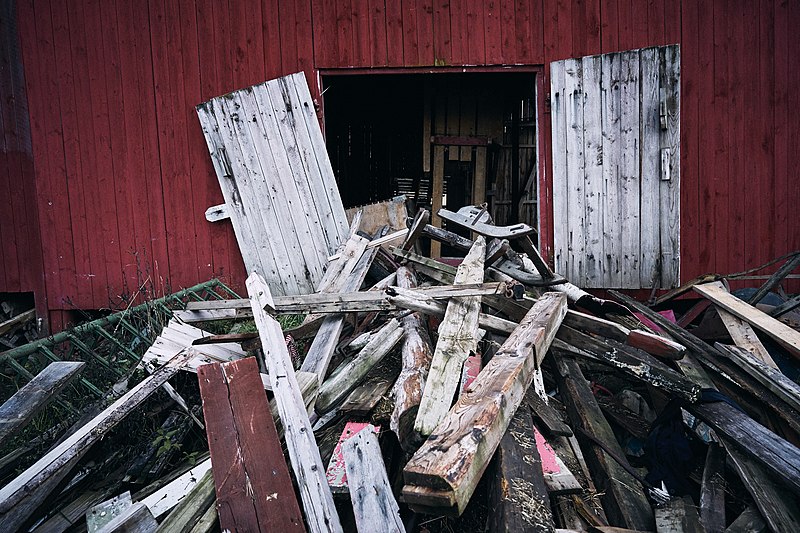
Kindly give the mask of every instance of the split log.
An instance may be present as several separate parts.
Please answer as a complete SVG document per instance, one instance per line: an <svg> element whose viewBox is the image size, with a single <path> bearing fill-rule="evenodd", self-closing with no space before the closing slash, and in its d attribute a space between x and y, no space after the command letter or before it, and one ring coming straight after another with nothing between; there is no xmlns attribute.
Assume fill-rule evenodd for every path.
<svg viewBox="0 0 800 533"><path fill-rule="evenodd" d="M413 429L422 435L430 435L449 410L458 385L462 366L467 357L477 350L478 333L478 316L480 312L480 296L449 300L445 314L438 331L439 335L427 380ZM485 239L479 237L457 270L454 284L479 283L483 281L484 273Z"/></svg>
<svg viewBox="0 0 800 533"><path fill-rule="evenodd" d="M392 493L377 437L369 426L343 443L342 448L346 469L351 500L358 531L404 532L405 528L399 516L399 507Z"/></svg>
<svg viewBox="0 0 800 533"><path fill-rule="evenodd" d="M0 406L0 443L15 432L23 428L40 411L62 391L72 380L76 378L85 365L85 362L72 362L61 361L51 363Z"/></svg>
<svg viewBox="0 0 800 533"><path fill-rule="evenodd" d="M566 312L566 299L561 295L547 292L533 307L519 326L498 351L465 394L459 400L405 467L404 478L407 486L426 487L452 494L452 499L459 514L463 511L477 484L531 383L534 369L538 368L547 351ZM409 504L436 505L436 503L415 498L415 492L404 489L404 494Z"/></svg>
<svg viewBox="0 0 800 533"><path fill-rule="evenodd" d="M0 490L0 530L7 531L14 530L29 518L49 494L92 445L99 440L119 422L173 376L184 363L194 355L191 349L186 349L137 385L111 405L44 456Z"/></svg>
<svg viewBox="0 0 800 533"><path fill-rule="evenodd" d="M197 369L209 447L214 475L218 514L221 528L229 531L262 530L305 531L301 515L274 423L267 407L267 399L259 376L257 362L253 357L228 363L204 365Z"/></svg>
<svg viewBox="0 0 800 533"><path fill-rule="evenodd" d="M536 442L531 437L534 430L532 418L529 409L518 409L510 422L508 429L500 442L494 458L495 470L490 495L489 532L553 532L555 528L547 488L542 471L542 460L537 449Z"/></svg>
<svg viewBox="0 0 800 533"><path fill-rule="evenodd" d="M413 431L416 417L432 358L431 340L425 323L417 312L401 318L404 335L401 355L402 369L393 389L395 404L390 421L390 426L397 436L402 448L408 451L417 444ZM409 267L401 266L397 272L397 281L398 287L409 289L416 287L417 283L415 272Z"/></svg>
<svg viewBox="0 0 800 533"><path fill-rule="evenodd" d="M603 506L609 518L613 523L632 529L647 530L652 529L654 523L652 510L646 496L637 480L631 475L608 454L589 440L584 440L589 451L585 456L593 479L602 495ZM573 427L581 428L602 442L620 457L625 457L611 428L602 413L578 364L570 359L558 357L556 375L565 405Z"/></svg>
<svg viewBox="0 0 800 533"><path fill-rule="evenodd" d="M312 532L342 532L341 526L325 476L325 472L300 390L279 323L265 313L265 307L272 304L272 298L265 281L258 274L252 273L246 283L252 303L253 313L264 351L270 379L281 419L285 424L286 444L299 487L308 527Z"/></svg>
<svg viewBox="0 0 800 533"><path fill-rule="evenodd" d="M397 319L393 319L388 322L377 332L373 334L365 347L351 360L340 367L324 382L320 388L315 407L316 412L321 415L326 413L341 403L347 396L366 376L373 367L387 354L394 348L403 336L403 331Z"/></svg>
<svg viewBox="0 0 800 533"><path fill-rule="evenodd" d="M725 481L724 477L725 457L725 449L713 442L709 445L702 479L700 501L700 520L707 533L723 533L725 529Z"/></svg>
<svg viewBox="0 0 800 533"><path fill-rule="evenodd" d="M694 290L714 303L734 315L748 322L769 336L794 357L800 360L800 333L779 321L729 293L720 282L694 286Z"/></svg>

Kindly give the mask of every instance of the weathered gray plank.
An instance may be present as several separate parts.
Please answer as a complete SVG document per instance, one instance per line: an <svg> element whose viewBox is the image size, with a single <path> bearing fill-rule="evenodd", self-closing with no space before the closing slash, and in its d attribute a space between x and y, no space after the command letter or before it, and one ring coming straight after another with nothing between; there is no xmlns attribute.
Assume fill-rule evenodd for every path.
<svg viewBox="0 0 800 533"><path fill-rule="evenodd" d="M641 158L640 225L639 229L641 252L641 261L639 273L639 286L645 288L661 285L660 244L660 195L659 191L661 182L660 164L661 160L660 143L661 129L658 111L660 91L658 48L647 48L640 51L641 78L639 91L641 103L640 132Z"/></svg>
<svg viewBox="0 0 800 533"><path fill-rule="evenodd" d="M9 436L26 425L33 417L37 413L59 394L61 390L71 382L79 373L86 364L82 362L67 362L63 361L50 364L19 390L0 407L0 443Z"/></svg>
<svg viewBox="0 0 800 533"><path fill-rule="evenodd" d="M267 283L258 274L252 273L246 282L254 316L261 340L273 390L280 416L284 426L286 442L295 476L300 486L300 492L308 527L313 532L342 531L331 493L325 478L325 472L300 390L279 323L265 313L264 308L273 304Z"/></svg>
<svg viewBox="0 0 800 533"><path fill-rule="evenodd" d="M368 426L342 444L342 449L347 475L349 491L357 527L360 532L376 531L387 532L404 532L405 528L399 516L399 507L392 493L392 489L388 479L378 439L371 426Z"/></svg>
<svg viewBox="0 0 800 533"><path fill-rule="evenodd" d="M662 287L677 287L680 283L680 166L681 159L680 122L680 45L673 45L659 48L659 61L661 88L664 92L664 110L666 114L666 130L661 131L661 173L662 179L660 185L660 233L661 279Z"/></svg>
<svg viewBox="0 0 800 533"><path fill-rule="evenodd" d="M583 140L585 209L583 215L585 227L583 238L585 242L584 251L585 275L582 286L587 287L605 287L603 268L605 263L603 222L603 208L606 201L603 194L603 164L602 95L601 91L602 69L602 56L582 57L583 91Z"/></svg>
<svg viewBox="0 0 800 533"><path fill-rule="evenodd" d="M566 141L567 137L566 108L570 103L566 95L566 74L564 61L551 62L550 68L551 88L551 109L553 181L554 250L555 270L569 276L569 261L567 245L569 237L568 233L569 229L567 167L567 156Z"/></svg>
<svg viewBox="0 0 800 533"><path fill-rule="evenodd" d="M480 296L450 300L444 317L438 331L439 336L414 427L422 435L430 435L449 410L461 375L461 367L468 356L477 350L478 316L480 312ZM484 275L485 239L480 235L456 272L455 284L482 282Z"/></svg>

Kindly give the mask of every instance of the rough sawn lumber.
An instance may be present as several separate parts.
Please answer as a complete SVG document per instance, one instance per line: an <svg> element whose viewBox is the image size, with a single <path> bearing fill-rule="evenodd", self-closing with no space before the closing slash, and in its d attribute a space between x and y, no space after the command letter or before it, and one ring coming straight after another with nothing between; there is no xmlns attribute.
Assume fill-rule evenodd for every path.
<svg viewBox="0 0 800 533"><path fill-rule="evenodd" d="M273 392L285 431L286 444L298 484L309 530L316 532L341 532L342 528L334 505L333 498L325 477L325 472L305 406L279 323L265 313L264 308L273 303L266 281L255 272L248 277L246 284L252 303L253 314L260 336Z"/></svg>
<svg viewBox="0 0 800 533"><path fill-rule="evenodd" d="M430 435L449 410L459 382L462 366L467 357L477 349L477 334L481 300L479 296L450 299L438 331L439 335L436 345L430 371L426 383L414 427L416 431L422 435ZM483 282L484 272L485 240L479 236L457 270L454 284L477 283Z"/></svg>
<svg viewBox="0 0 800 533"><path fill-rule="evenodd" d="M450 494L459 514L463 511L533 379L533 373L544 357L566 312L566 297L556 293L546 293L531 309L515 331L505 342L470 387L461 397L431 435L404 468L405 487L403 491L407 502L435 506L436 502L417 498L413 487L427 487Z"/></svg>

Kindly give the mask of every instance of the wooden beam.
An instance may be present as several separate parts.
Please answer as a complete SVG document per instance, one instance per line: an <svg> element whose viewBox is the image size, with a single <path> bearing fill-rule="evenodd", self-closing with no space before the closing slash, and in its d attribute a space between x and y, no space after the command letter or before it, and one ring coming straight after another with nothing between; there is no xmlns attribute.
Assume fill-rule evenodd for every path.
<svg viewBox="0 0 800 533"><path fill-rule="evenodd" d="M603 341L582 333L567 326L562 326L557 334L558 339L578 349L575 353L579 354L588 353L597 359L618 369L633 377L653 385L693 403L699 399L701 390L700 386L665 366L656 364L652 357L644 358L641 351L637 354L635 350L612 340Z"/></svg>
<svg viewBox="0 0 800 533"><path fill-rule="evenodd" d="M438 213L442 206L444 190L444 183L445 147L437 144L434 148L434 158L432 174L431 199L432 213L431 224L436 227L441 227L442 223ZM439 242L431 240L430 256L435 259L441 257L441 246Z"/></svg>
<svg viewBox="0 0 800 533"><path fill-rule="evenodd" d="M221 529L230 531L261 530L304 531L302 516L295 495L274 422L269 411L266 396L255 358L247 358L224 364L214 363L197 368L209 447L214 475L218 512Z"/></svg>
<svg viewBox="0 0 800 533"><path fill-rule="evenodd" d="M418 437L414 433L414 424L433 355L433 351L427 327L419 313L413 313L401 318L404 335L401 351L401 359L402 369L393 389L395 404L390 420L390 426L397 436L402 448L411 451L418 443ZM397 284L399 288L410 289L416 288L417 280L414 271L410 267L401 266L397 271Z"/></svg>
<svg viewBox="0 0 800 533"><path fill-rule="evenodd" d="M708 448L702 480L700 498L700 520L707 533L722 533L725 529L725 489L726 485L724 476L725 460L725 449L713 441Z"/></svg>
<svg viewBox="0 0 800 533"><path fill-rule="evenodd" d="M358 531L405 532L405 528L399 516L399 507L392 493L392 488L389 482L378 439L370 425L343 443L342 448L347 474L350 497Z"/></svg>
<svg viewBox="0 0 800 533"><path fill-rule="evenodd" d="M430 437L404 468L404 478L407 486L424 486L452 493L457 513L463 512L480 478L498 445L533 378L533 372L541 363L566 312L566 297L556 293L546 293L531 309L515 331L497 352L466 393L462 395L444 419L439 423ZM414 493L404 487L404 494L410 503L430 504L424 501L412 501Z"/></svg>
<svg viewBox="0 0 800 533"><path fill-rule="evenodd" d="M759 463L775 477L784 481L796 491L800 491L800 449L773 433L741 411L725 402L715 402L713 403L695 404L688 407L690 412L714 429L716 433L735 445L743 454ZM726 447L730 455L730 446Z"/></svg>
<svg viewBox="0 0 800 533"><path fill-rule="evenodd" d="M603 506L611 522L632 529L651 530L654 522L652 509L638 481L601 448L590 441L585 440L588 451L585 456L594 481L602 497ZM573 428L578 427L600 440L620 457L625 457L611 428L602 413L578 364L571 359L558 357L556 375L565 405Z"/></svg>
<svg viewBox="0 0 800 533"><path fill-rule="evenodd" d="M0 530L7 531L16 530L19 525L27 520L55 487L93 444L99 440L128 414L138 406L178 371L181 366L194 355L191 349L186 349L137 385L27 469L0 490Z"/></svg>
<svg viewBox="0 0 800 533"><path fill-rule="evenodd" d="M489 531L495 533L508 533L521 531L549 533L555 530L549 497L542 470L542 461L533 437L534 425L529 409L517 409L495 452L493 482L490 493Z"/></svg>
<svg viewBox="0 0 800 533"><path fill-rule="evenodd" d="M717 307L717 311L722 322L734 343L737 346L746 350L765 364L777 369L777 366L769 353L759 339L750 324L741 319L722 308Z"/></svg>
<svg viewBox="0 0 800 533"><path fill-rule="evenodd" d="M797 253L786 261L748 300L747 303L754 306L758 303L783 280L783 279L800 265L800 253Z"/></svg>
<svg viewBox="0 0 800 533"><path fill-rule="evenodd" d="M76 378L85 365L85 362L72 362L60 361L51 363L31 380L20 389L0 407L0 445L8 437L28 424L33 417L51 401L56 398L60 391Z"/></svg>
<svg viewBox="0 0 800 533"><path fill-rule="evenodd" d="M403 336L403 331L397 319L393 319L388 322L377 332L371 335L368 343L353 359L337 368L334 373L321 385L314 409L319 415L323 415L341 403L379 361L394 348Z"/></svg>
<svg viewBox="0 0 800 533"><path fill-rule="evenodd" d="M727 292L720 282L694 286L694 290L732 314L748 322L769 336L785 349L795 358L800 360L800 333L779 321Z"/></svg>
<svg viewBox="0 0 800 533"><path fill-rule="evenodd" d="M35 309L30 309L0 323L0 336L11 330L17 328L23 324L35 318L36 314Z"/></svg>
<svg viewBox="0 0 800 533"><path fill-rule="evenodd" d="M251 301L254 318L260 335L271 384L281 419L293 422L285 427L286 444L295 476L298 482L308 528L315 532L341 532L342 528L325 476L325 472L305 406L279 323L265 313L264 308L272 305L272 298L265 281L256 272L248 277L246 284Z"/></svg>
<svg viewBox="0 0 800 533"><path fill-rule="evenodd" d="M462 366L467 357L477 351L478 316L480 312L481 298L478 296L450 300L438 332L438 339L414 427L415 431L425 436L430 435L449 410L458 385ZM482 282L484 275L485 240L481 237L475 243L457 270L454 284L477 283Z"/></svg>

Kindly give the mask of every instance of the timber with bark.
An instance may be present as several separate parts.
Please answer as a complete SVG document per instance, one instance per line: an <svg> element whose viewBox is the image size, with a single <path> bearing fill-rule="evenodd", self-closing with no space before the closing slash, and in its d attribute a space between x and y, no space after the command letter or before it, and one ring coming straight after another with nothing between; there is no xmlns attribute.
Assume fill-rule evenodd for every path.
<svg viewBox="0 0 800 533"><path fill-rule="evenodd" d="M413 313L401 318L404 335L401 351L401 359L402 369L393 389L395 404L390 421L390 426L397 436L402 447L410 451L417 443L418 437L414 433L414 424L432 359L433 352L427 326L419 313ZM402 266L397 271L397 284L399 288L412 289L418 284L413 268Z"/></svg>
<svg viewBox="0 0 800 533"><path fill-rule="evenodd" d="M480 312L481 297L477 296L452 299L448 302L446 312L438 330L438 338L414 426L415 431L422 435L430 435L449 410L458 385L462 365L469 355L476 352L478 339L478 316ZM483 282L484 272L485 239L479 237L457 270L454 285Z"/></svg>
<svg viewBox="0 0 800 533"><path fill-rule="evenodd" d="M404 478L407 486L426 487L451 493L458 514L463 511L484 471L533 379L533 372L541 363L566 312L566 300L562 295L547 292L531 309L528 314L442 421L437 426L429 438L406 465L404 469ZM414 498L414 491L403 489L407 502L429 506L437 504Z"/></svg>

